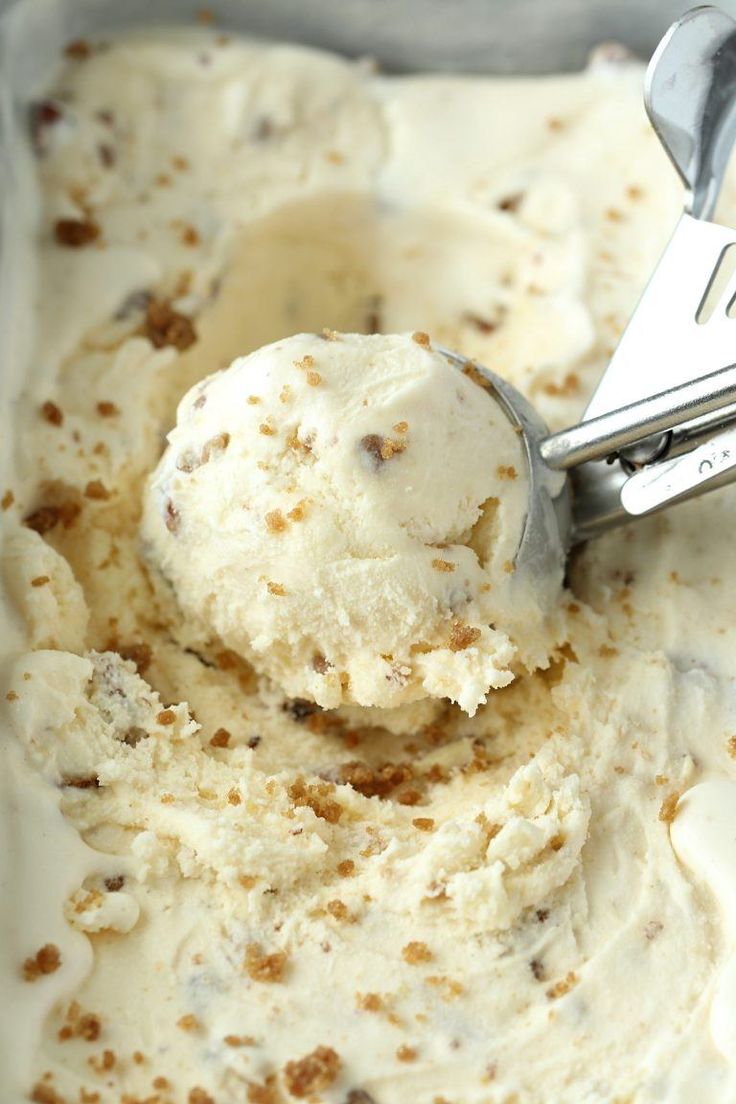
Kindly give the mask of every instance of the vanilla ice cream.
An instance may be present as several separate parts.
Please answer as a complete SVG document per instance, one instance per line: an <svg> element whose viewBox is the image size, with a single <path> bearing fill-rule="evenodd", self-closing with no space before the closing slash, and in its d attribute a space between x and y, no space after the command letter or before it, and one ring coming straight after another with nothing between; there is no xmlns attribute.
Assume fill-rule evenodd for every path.
<svg viewBox="0 0 736 1104"><path fill-rule="evenodd" d="M3 332L1 389L15 388L0 441L4 618L0 744L0 1101L42 1104L511 1104L718 1104L736 1099L733 851L736 772L736 591L733 562L734 487L602 537L574 554L557 606L544 621L514 564L528 487L516 437L488 394L441 359L439 346L470 356L516 386L555 431L578 419L682 207L682 190L644 115L641 65L601 60L581 74L518 80L445 76L389 77L321 52L240 40L213 26L71 43L54 79L33 98L30 133L12 163L24 200L3 224L3 245L23 237L28 257L13 256L13 318ZM736 175L724 188L723 217L736 223ZM14 325L27 315L33 327L25 353Z"/></svg>
<svg viewBox="0 0 736 1104"><path fill-rule="evenodd" d="M145 554L170 584L185 615L275 680L288 693L331 709L345 702L390 708L428 696L451 699L472 715L490 690L510 683L515 647L503 630L503 611L525 596L511 581L527 508L528 483L521 439L501 407L477 381L453 366L422 332L404 336L346 335L330 331L324 335L299 335L263 348L195 386L180 404L168 448L151 480L142 527Z"/></svg>

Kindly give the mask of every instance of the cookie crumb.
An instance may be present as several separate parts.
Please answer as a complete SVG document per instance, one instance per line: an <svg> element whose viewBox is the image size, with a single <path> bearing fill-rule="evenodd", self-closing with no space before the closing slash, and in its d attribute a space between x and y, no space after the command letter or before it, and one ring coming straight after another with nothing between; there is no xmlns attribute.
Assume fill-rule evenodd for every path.
<svg viewBox="0 0 736 1104"><path fill-rule="evenodd" d="M174 309L168 300L151 299L147 304L145 320L141 332L156 349L171 346L182 352L187 349L197 341L197 334L191 318Z"/></svg>
<svg viewBox="0 0 736 1104"><path fill-rule="evenodd" d="M402 957L407 964L415 965L431 961L433 957L432 953L426 943L418 941L412 941L405 945L402 950Z"/></svg>
<svg viewBox="0 0 736 1104"><path fill-rule="evenodd" d="M54 426L59 427L63 425L64 417L63 413L57 404L50 400L46 400L42 405L40 409L42 416L46 422Z"/></svg>
<svg viewBox="0 0 736 1104"><path fill-rule="evenodd" d="M59 969L62 960L59 949L55 944L49 943L41 947L33 957L29 957L24 961L22 969L24 980L32 983L42 976L49 975Z"/></svg>
<svg viewBox="0 0 736 1104"><path fill-rule="evenodd" d="M197 1017L192 1013L188 1013L181 1016L176 1022L176 1026L184 1031L191 1032L199 1030L200 1026L200 1023Z"/></svg>
<svg viewBox="0 0 736 1104"><path fill-rule="evenodd" d="M247 947L243 965L249 977L253 980L266 983L279 983L283 981L288 958L286 952L280 951L265 955L258 944L252 944Z"/></svg>
<svg viewBox="0 0 736 1104"><path fill-rule="evenodd" d="M96 403L96 412L102 417L110 417L117 416L120 412L119 408L114 402L106 400L102 400Z"/></svg>
<svg viewBox="0 0 736 1104"><path fill-rule="evenodd" d="M566 994L577 984L578 980L576 973L570 970L565 977L557 982L546 990L546 996L550 999L558 999Z"/></svg>
<svg viewBox="0 0 736 1104"><path fill-rule="evenodd" d="M677 813L677 806L681 795L681 791L675 791L667 796L662 802L658 814L658 819L662 822L669 825L675 820Z"/></svg>
<svg viewBox="0 0 736 1104"><path fill-rule="evenodd" d="M110 497L110 492L100 479L88 481L84 493L86 498L99 501L107 501Z"/></svg>
<svg viewBox="0 0 736 1104"><path fill-rule="evenodd" d="M100 235L100 226L90 218L81 219L71 218L59 218L54 225L54 236L57 243L70 248L80 248L88 245L98 239Z"/></svg>
<svg viewBox="0 0 736 1104"><path fill-rule="evenodd" d="M319 1046L302 1059L288 1062L284 1068L284 1078L287 1090L294 1097L303 1098L327 1088L334 1083L340 1072L342 1064L338 1055L332 1047Z"/></svg>
<svg viewBox="0 0 736 1104"><path fill-rule="evenodd" d="M227 729L220 727L214 733L209 742L211 747L224 748L228 748L231 737L231 734Z"/></svg>
<svg viewBox="0 0 736 1104"><path fill-rule="evenodd" d="M448 647L451 651L456 652L462 651L473 645L481 637L481 631L479 628L468 626L463 622L459 620L455 620L452 624L448 642Z"/></svg>
<svg viewBox="0 0 736 1104"><path fill-rule="evenodd" d="M265 515L266 528L270 533L279 533L285 531L287 527L287 523L281 510L277 509L269 512Z"/></svg>

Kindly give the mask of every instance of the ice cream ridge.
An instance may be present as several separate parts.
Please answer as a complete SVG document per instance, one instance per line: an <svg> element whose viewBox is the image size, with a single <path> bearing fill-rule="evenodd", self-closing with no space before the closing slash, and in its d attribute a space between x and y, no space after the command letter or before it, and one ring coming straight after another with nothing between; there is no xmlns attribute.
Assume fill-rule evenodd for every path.
<svg viewBox="0 0 736 1104"><path fill-rule="evenodd" d="M458 370L422 332L395 336L324 333L296 335L266 346L197 384L181 401L168 446L148 485L142 525L143 555L204 639L214 634L292 696L310 699L327 709L347 704L388 708L429 697L451 699L472 716L491 690L509 684L517 666L543 663L547 652L539 638L543 619L529 587L516 577L514 561L526 517L528 486L522 440L477 369Z"/></svg>

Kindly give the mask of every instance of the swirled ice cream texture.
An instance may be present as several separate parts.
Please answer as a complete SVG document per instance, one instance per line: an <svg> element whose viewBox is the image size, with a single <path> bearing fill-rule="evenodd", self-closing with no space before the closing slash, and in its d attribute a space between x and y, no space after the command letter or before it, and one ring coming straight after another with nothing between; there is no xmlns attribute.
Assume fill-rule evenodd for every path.
<svg viewBox="0 0 736 1104"><path fill-rule="evenodd" d="M735 778L733 489L593 542L572 561L553 640L534 632L546 669L513 625L513 679L470 716L443 699L427 697L389 709L343 704L332 710L285 691L182 609L141 554L141 506L184 395L235 358L299 332L431 333L432 342L478 359L522 391L555 430L578 418L682 206L681 190L641 110L641 69L609 64L566 78L387 77L320 53L229 39L215 29L124 37L103 50L78 44L33 110L34 168L41 183L34 349L0 373L3 388L16 377L19 395L0 445L17 444L18 472L0 477L4 591L13 603L4 666L0 876L12 890L0 899L0 1097L198 1104L318 1100L331 1104L481 1104L515 1098L524 1104L733 1100L736 1090L727 1013L734 938L698 870L699 834L692 871L674 854L700 801L677 796L700 781ZM736 221L732 177L722 196L726 221ZM409 458L409 449L384 461L384 475Z"/></svg>
<svg viewBox="0 0 736 1104"><path fill-rule="evenodd" d="M475 368L464 374L431 346L428 335L367 336L330 333L322 336L300 335L265 347L199 384L181 402L166 452L151 480L142 526L145 555L167 580L185 614L268 675L289 694L332 708L344 703L390 708L425 697L450 698L472 715L491 689L509 684L516 647L505 631L504 614L514 607L513 623L523 624L522 602L526 602L528 641L541 620L531 588L516 584L514 562L526 516L528 484L521 438Z"/></svg>

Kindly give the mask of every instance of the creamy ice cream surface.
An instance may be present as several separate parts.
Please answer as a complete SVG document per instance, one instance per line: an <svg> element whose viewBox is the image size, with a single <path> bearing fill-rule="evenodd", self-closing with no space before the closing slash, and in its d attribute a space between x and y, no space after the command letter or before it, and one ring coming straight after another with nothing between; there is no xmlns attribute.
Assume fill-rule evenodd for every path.
<svg viewBox="0 0 736 1104"><path fill-rule="evenodd" d="M490 689L509 684L515 648L504 631L492 627L515 602L514 623L523 620L518 606L526 596L528 635L540 626L533 595L510 581L526 515L528 488L522 442L502 408L477 381L454 367L423 333L402 336L328 334L301 335L267 346L193 388L181 403L167 449L151 481L141 530L147 556L171 585L184 613L275 680L290 696L307 698L328 709L347 703L390 708L425 697L450 698L472 715Z"/></svg>
<svg viewBox="0 0 736 1104"><path fill-rule="evenodd" d="M576 552L557 608L543 621L513 565L525 508L526 476L517 438L486 392L443 360L438 348L457 349L516 385L554 430L579 417L681 209L681 189L642 112L640 65L599 61L582 74L524 80L439 76L389 77L318 51L243 41L214 26L71 43L57 72L35 96L4 201L3 245L18 247L3 341L1 467L3 639L0 798L0 1099L3 1104L407 1104L706 1104L736 1100L733 854L736 614L732 488L603 538ZM723 218L736 223L736 177L724 189Z"/></svg>

